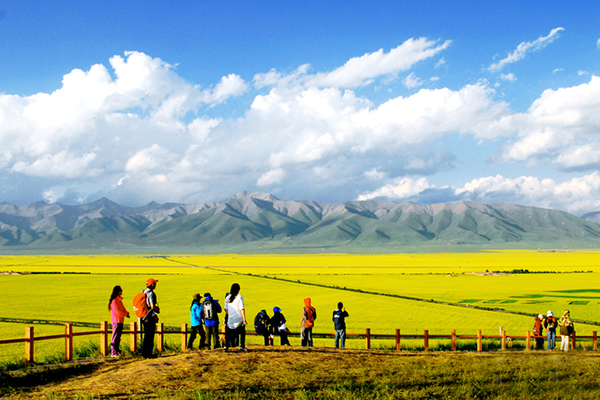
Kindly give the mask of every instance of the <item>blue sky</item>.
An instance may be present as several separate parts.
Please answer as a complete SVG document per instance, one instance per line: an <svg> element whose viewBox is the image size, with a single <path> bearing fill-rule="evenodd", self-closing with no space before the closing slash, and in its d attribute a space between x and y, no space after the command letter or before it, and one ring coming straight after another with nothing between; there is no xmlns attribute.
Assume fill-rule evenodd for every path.
<svg viewBox="0 0 600 400"><path fill-rule="evenodd" d="M565 2L467 1L295 2L268 2L60 1L0 1L0 200L22 205L41 200L69 204L89 202L104 196L125 205L142 205L151 201L197 203L221 200L245 190L268 192L282 199L328 201L383 199L429 203L468 200L490 203L500 201L565 210L578 215L600 209L600 21L599 2Z"/></svg>

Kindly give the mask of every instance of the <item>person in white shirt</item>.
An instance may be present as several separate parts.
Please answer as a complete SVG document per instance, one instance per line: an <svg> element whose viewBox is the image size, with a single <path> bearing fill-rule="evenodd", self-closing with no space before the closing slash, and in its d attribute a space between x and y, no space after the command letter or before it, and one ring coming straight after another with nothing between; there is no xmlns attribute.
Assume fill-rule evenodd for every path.
<svg viewBox="0 0 600 400"><path fill-rule="evenodd" d="M224 306L227 316L225 345L223 350L227 351L229 347L233 347L238 338L241 350L247 352L248 350L245 345L245 327L247 323L243 298L239 293L240 289L240 284L234 283L231 287L230 293L225 300Z"/></svg>

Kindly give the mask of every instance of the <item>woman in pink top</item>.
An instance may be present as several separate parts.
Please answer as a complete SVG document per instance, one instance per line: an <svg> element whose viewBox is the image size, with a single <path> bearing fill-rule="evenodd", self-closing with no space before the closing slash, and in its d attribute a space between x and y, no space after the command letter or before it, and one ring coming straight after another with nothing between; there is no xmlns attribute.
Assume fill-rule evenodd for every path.
<svg viewBox="0 0 600 400"><path fill-rule="evenodd" d="M111 357L117 357L121 355L120 348L120 340L123 329L124 317L130 318L130 314L125 308L122 302L123 299L122 294L123 292L121 286L114 286L109 302L109 310L111 313L112 333L111 348Z"/></svg>

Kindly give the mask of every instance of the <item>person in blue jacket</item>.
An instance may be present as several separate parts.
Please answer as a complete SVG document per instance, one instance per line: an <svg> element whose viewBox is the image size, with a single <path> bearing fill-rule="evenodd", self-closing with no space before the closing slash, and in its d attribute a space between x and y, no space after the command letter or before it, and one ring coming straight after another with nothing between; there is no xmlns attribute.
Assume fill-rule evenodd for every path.
<svg viewBox="0 0 600 400"><path fill-rule="evenodd" d="M210 350L211 346L211 338L214 343L214 349L220 348L219 333L219 318L218 314L223 311L218 299L213 299L210 293L205 293L204 296L205 297L201 307L202 309L202 316L206 333L206 348Z"/></svg>
<svg viewBox="0 0 600 400"><path fill-rule="evenodd" d="M335 348L339 348L341 343L341 348L345 348L346 329L345 318L349 316L348 312L345 309L342 302L338 302L338 307L333 313L333 317L335 332Z"/></svg>
<svg viewBox="0 0 600 400"><path fill-rule="evenodd" d="M188 351L193 349L193 343L196 339L196 335L200 337L199 346L199 350L203 349L205 345L205 333L202 324L202 307L200 303L201 299L199 293L193 294L193 299L190 308L190 317L191 333L190 337L188 341L187 347Z"/></svg>

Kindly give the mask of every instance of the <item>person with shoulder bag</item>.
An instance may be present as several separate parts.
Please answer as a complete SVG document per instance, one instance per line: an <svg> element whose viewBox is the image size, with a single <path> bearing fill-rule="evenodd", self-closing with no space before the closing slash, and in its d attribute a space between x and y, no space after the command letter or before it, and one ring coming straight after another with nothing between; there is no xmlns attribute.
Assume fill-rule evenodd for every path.
<svg viewBox="0 0 600 400"><path fill-rule="evenodd" d="M569 345L570 337L574 330L574 325L571 319L569 310L565 310L558 323L560 331L561 339L561 345L560 350L565 352L569 350Z"/></svg>

